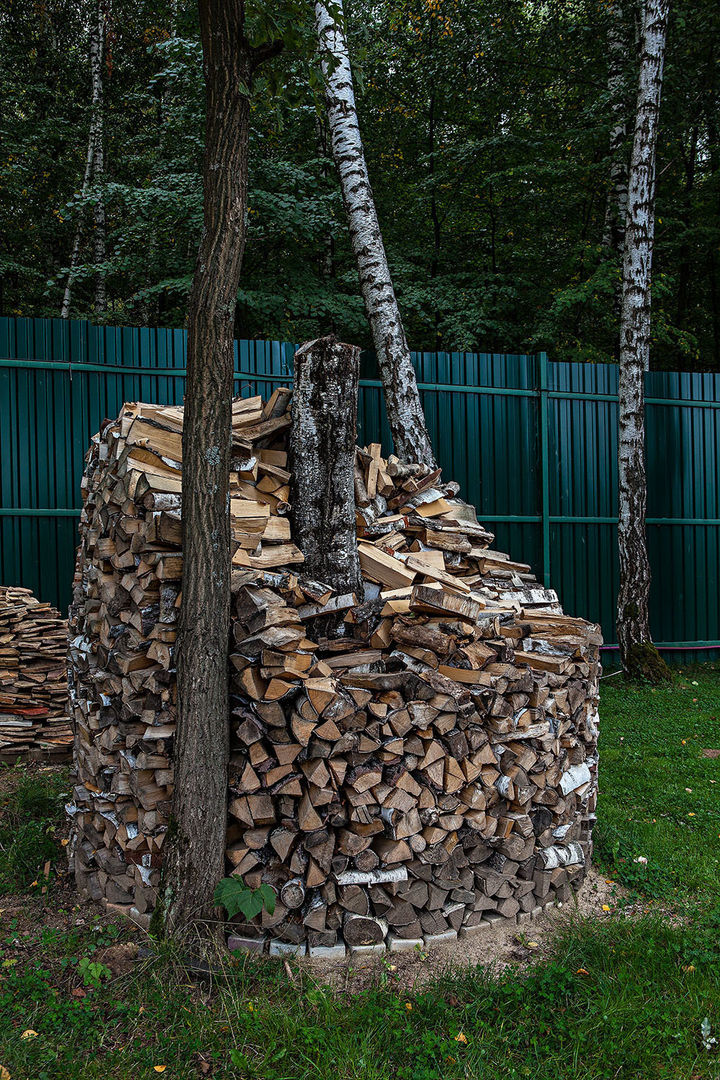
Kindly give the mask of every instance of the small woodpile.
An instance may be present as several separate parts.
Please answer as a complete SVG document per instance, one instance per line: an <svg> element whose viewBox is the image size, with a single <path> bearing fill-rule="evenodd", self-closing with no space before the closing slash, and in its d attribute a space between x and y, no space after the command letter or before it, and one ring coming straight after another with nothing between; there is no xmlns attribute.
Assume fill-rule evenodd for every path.
<svg viewBox="0 0 720 1080"><path fill-rule="evenodd" d="M67 623L50 603L41 603L28 588L0 586L0 761L13 761L19 758L43 760L62 760L70 758L73 738L67 711L67 681L66 666L67 644Z"/></svg>
<svg viewBox="0 0 720 1080"><path fill-rule="evenodd" d="M231 489L233 556L233 641L230 653L232 751L229 776L228 869L253 887L270 882L280 897L275 910L236 930L258 949L269 939L271 952L412 946L417 942L478 932L496 918L529 918L549 903L567 900L588 866L597 790L598 627L564 615L554 592L539 585L528 567L491 548L493 537L438 472L383 458L379 444L356 450L356 517L363 595L341 594L303 575L303 555L291 538L287 450L290 392L282 389L264 405L258 397L234 402ZM155 902L173 785L174 658L181 572L181 410L134 403L95 437L87 459L71 632L70 661L78 780L73 799L75 866L79 885L137 918L147 917Z"/></svg>

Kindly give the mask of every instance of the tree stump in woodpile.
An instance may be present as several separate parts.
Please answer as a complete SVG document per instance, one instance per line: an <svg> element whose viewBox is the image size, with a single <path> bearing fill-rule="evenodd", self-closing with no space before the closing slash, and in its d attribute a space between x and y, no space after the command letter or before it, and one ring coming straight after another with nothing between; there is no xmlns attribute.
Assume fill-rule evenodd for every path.
<svg viewBox="0 0 720 1080"><path fill-rule="evenodd" d="M537 583L529 567L492 548L493 538L438 472L386 458L377 444L357 449L352 460L355 533L361 580L356 591L343 592L305 572L304 556L288 517L292 477L288 467L289 391L280 389L265 406L257 397L234 402L231 495L233 551L233 641L229 657L231 717L227 870L252 887L269 883L279 895L276 910L234 927L238 933L319 951L345 943L352 949L473 934L491 918L524 919L570 896L589 867L597 792L597 713L600 628L564 614L554 592ZM87 458L71 632L70 660L78 780L72 801L74 861L78 884L96 898L145 922L155 903L172 792L175 709L174 643L182 567L180 544L181 408L133 404L95 438ZM336 619L332 635L326 633L328 614Z"/></svg>
<svg viewBox="0 0 720 1080"><path fill-rule="evenodd" d="M329 584L336 593L358 593L361 579L355 531L354 482L360 349L326 337L303 345L295 354L294 388L289 446L290 451L292 518L295 540L304 554L306 574Z"/></svg>

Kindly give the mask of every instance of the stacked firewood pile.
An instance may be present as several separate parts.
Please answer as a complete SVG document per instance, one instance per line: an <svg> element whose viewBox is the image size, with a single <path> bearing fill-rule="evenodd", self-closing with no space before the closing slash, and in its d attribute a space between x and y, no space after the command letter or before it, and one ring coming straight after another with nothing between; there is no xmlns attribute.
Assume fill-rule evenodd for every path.
<svg viewBox="0 0 720 1080"><path fill-rule="evenodd" d="M67 650L67 624L58 611L47 603L42 603L26 588L0 586L0 760L13 761L19 758L33 758L45 760L61 760L69 758L73 739L66 708L67 692L66 658Z"/></svg>
<svg viewBox="0 0 720 1080"><path fill-rule="evenodd" d="M265 406L258 398L236 401L233 412L232 533L234 540L231 752L227 866L251 887L270 882L280 897L274 912L236 929L259 948L269 938L272 952L377 947L398 948L481 930L496 918L529 918L549 903L567 900L589 864L597 786L597 692L599 628L563 614L555 593L540 586L526 566L491 548L493 539L439 473L383 458L378 444L356 451L356 521L364 595L341 594L303 575L303 555L293 542L288 515L290 484L286 452L289 392L280 389ZM73 804L76 875L90 893L142 918L154 906L171 799L175 685L173 652L182 566L180 545L182 409L135 404L105 426L88 453L71 630L70 665L78 779Z"/></svg>

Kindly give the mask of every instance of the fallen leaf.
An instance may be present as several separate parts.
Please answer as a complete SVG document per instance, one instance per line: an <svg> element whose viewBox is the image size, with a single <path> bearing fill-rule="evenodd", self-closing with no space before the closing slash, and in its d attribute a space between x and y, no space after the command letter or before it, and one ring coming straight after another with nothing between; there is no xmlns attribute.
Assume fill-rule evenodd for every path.
<svg viewBox="0 0 720 1080"><path fill-rule="evenodd" d="M527 947L531 949L534 949L539 947L539 943L534 941L528 941L527 943Z"/></svg>
<svg viewBox="0 0 720 1080"><path fill-rule="evenodd" d="M27 1029L23 1031L20 1037L23 1039L32 1039L38 1037L38 1032L32 1029Z"/></svg>
<svg viewBox="0 0 720 1080"><path fill-rule="evenodd" d="M578 974L589 975L589 971L583 967L579 967L581 968L577 969L576 974Z"/></svg>
<svg viewBox="0 0 720 1080"><path fill-rule="evenodd" d="M681 969L685 972L690 973L695 971L695 966L691 964L687 965L683 965Z"/></svg>
<svg viewBox="0 0 720 1080"><path fill-rule="evenodd" d="M609 912L611 909L609 905L605 904L602 905L602 910L606 912Z"/></svg>
<svg viewBox="0 0 720 1080"><path fill-rule="evenodd" d="M0 1080L11 1080L11 1075L8 1069L0 1064Z"/></svg>
<svg viewBox="0 0 720 1080"><path fill-rule="evenodd" d="M413 1006L412 1005L410 1002L406 1002L405 1007L407 1011L412 1011Z"/></svg>
<svg viewBox="0 0 720 1080"><path fill-rule="evenodd" d="M154 1071L158 1073L161 1073L165 1071L167 1067L166 1065L157 1065L153 1066Z"/></svg>
<svg viewBox="0 0 720 1080"><path fill-rule="evenodd" d="M468 1040L466 1036L465 1036L463 1032L459 1032L457 1036L455 1037L455 1041L459 1042L466 1045L468 1044Z"/></svg>
<svg viewBox="0 0 720 1080"><path fill-rule="evenodd" d="M69 838L63 838L61 841L61 846L65 847L68 846L69 842Z"/></svg>

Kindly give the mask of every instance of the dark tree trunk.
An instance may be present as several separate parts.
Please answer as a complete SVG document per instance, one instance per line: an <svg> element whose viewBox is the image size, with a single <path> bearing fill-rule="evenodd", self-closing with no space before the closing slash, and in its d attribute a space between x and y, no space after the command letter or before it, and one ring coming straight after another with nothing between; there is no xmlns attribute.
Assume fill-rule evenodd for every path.
<svg viewBox="0 0 720 1080"><path fill-rule="evenodd" d="M326 337L306 344L295 353L290 458L292 473L293 534L305 557L304 570L308 575L332 586L338 593L359 592L361 581L356 538L354 479L360 349Z"/></svg>
<svg viewBox="0 0 720 1080"><path fill-rule="evenodd" d="M245 239L250 102L248 92L257 56L244 35L243 0L200 0L199 7L206 91L206 137L203 172L204 224L189 304L187 378L183 440L183 572L181 614L177 646L177 730L175 746L173 811L166 849L162 902L166 930L175 934L197 918L207 917L213 909L213 892L224 871L229 731L227 660L229 635L231 554L228 489L231 441L231 404L233 392L233 325Z"/></svg>
<svg viewBox="0 0 720 1080"><path fill-rule="evenodd" d="M649 366L651 299L651 271L654 231L655 158L669 0L646 0L642 39L636 122L629 180L629 195L623 267L623 281L619 376L619 505L618 544L620 568L620 586L617 608L617 631L622 665L626 675L659 679L667 669L652 645L649 622L650 569L646 540L646 482L644 375Z"/></svg>

